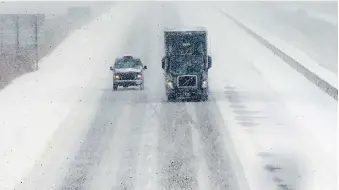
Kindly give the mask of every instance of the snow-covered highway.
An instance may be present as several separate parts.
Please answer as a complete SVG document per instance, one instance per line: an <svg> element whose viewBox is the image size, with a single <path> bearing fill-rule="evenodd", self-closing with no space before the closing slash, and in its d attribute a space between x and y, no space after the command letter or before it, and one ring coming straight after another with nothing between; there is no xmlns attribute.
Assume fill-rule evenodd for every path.
<svg viewBox="0 0 339 190"><path fill-rule="evenodd" d="M41 61L39 70L19 77L0 92L0 189L94 189L103 190L114 189L157 190L161 189L240 190L337 190L337 101L311 83L225 16L213 5L197 3L120 2L88 25L86 30L78 30L71 34L52 52ZM161 59L164 54L163 32L166 27L202 26L207 27L213 64L209 74L210 96L208 102L180 102L170 103L166 101ZM145 90L123 89L112 92L112 74L109 68L117 57L124 54L131 54L140 58L147 65Z"/></svg>

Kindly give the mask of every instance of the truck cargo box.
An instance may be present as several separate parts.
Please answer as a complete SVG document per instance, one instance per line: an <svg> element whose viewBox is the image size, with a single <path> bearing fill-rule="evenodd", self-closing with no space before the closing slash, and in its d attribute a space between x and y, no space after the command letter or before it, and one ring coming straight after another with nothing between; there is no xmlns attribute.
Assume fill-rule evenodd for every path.
<svg viewBox="0 0 339 190"><path fill-rule="evenodd" d="M186 30L187 31L177 30L172 30L170 31L165 31L165 36L164 34L165 42L165 48L166 54L171 56L180 55L194 55L207 56L207 32L203 30L192 31Z"/></svg>

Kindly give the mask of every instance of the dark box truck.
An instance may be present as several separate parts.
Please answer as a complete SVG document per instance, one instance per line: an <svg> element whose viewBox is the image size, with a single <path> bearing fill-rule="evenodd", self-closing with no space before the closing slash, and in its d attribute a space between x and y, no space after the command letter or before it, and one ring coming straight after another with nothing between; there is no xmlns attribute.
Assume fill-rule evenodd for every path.
<svg viewBox="0 0 339 190"><path fill-rule="evenodd" d="M167 30L164 32L165 48L165 55L162 59L162 69L164 70L165 78L165 88L168 101L173 101L180 98L181 99L191 98L206 101L208 98L208 71L212 65L211 57L207 53L207 33L203 28L198 30Z"/></svg>

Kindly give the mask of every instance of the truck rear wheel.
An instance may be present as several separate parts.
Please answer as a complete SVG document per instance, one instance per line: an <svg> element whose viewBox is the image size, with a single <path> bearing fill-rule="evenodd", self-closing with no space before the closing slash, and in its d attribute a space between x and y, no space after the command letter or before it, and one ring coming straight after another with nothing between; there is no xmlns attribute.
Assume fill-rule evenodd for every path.
<svg viewBox="0 0 339 190"><path fill-rule="evenodd" d="M204 101L204 102L208 100L208 94L202 94L200 97L200 101Z"/></svg>

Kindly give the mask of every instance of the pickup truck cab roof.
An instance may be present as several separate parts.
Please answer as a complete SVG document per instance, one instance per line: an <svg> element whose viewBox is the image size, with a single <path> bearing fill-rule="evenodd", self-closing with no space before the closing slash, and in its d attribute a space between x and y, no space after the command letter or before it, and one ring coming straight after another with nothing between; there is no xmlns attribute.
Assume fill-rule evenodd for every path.
<svg viewBox="0 0 339 190"><path fill-rule="evenodd" d="M116 59L115 63L117 63L123 61L132 61L139 62L141 65L141 60L138 58L136 58L130 55L127 55L123 56L119 58Z"/></svg>

